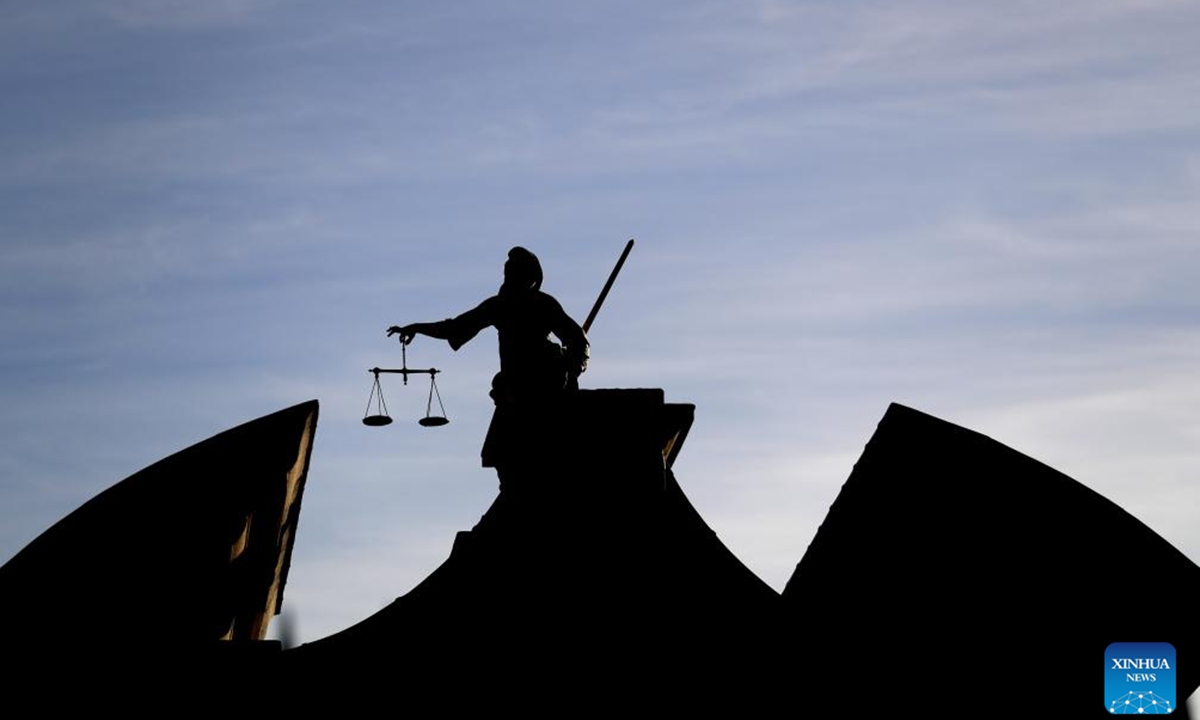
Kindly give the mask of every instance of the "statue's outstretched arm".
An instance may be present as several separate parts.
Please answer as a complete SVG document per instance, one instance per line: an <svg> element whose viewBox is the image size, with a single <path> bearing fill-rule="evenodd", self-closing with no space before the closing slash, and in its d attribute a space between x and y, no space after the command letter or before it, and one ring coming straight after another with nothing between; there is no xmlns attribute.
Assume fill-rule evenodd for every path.
<svg viewBox="0 0 1200 720"><path fill-rule="evenodd" d="M390 326L387 331L388 337L399 333L401 342L407 345L419 334L438 339L447 340L453 349L457 350L482 330L494 323L492 299L485 301L475 308L455 318L431 323L418 323L402 326Z"/></svg>

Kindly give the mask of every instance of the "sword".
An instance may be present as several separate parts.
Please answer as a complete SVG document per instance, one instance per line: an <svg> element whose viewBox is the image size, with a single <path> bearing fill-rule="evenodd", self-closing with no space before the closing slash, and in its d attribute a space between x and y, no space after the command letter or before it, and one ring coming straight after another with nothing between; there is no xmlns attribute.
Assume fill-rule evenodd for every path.
<svg viewBox="0 0 1200 720"><path fill-rule="evenodd" d="M622 267L634 244L634 239L631 238L627 243L599 296L582 326L584 333L587 333L607 296L616 278Z"/></svg>

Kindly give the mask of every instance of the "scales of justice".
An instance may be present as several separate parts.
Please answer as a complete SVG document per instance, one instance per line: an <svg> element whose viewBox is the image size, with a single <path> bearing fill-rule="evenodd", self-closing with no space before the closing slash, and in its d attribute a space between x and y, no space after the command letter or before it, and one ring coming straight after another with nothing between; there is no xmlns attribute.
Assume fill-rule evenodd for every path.
<svg viewBox="0 0 1200 720"><path fill-rule="evenodd" d="M409 375L429 375L430 382L425 415L417 421L422 427L440 427L449 423L441 396L436 383L436 376L442 371L436 368L411 368L407 367L406 344L401 336L402 363L400 368L388 368L374 367L367 371L373 375L373 381L362 423L367 426L380 427L393 423L384 397L380 374L398 374L402 376L404 385L407 386ZM629 239L587 318L581 327L584 333L588 332L634 244L634 239ZM438 401L440 414L433 414L432 403L435 397Z"/></svg>
<svg viewBox="0 0 1200 720"><path fill-rule="evenodd" d="M380 373L401 374L407 387L409 374L428 374L430 378L430 385L425 416L417 422L424 427L434 427L443 426L449 423L441 397L436 385L436 375L440 372L437 368L417 369L408 368L406 358L406 345L401 341L402 359L402 367L397 369L375 367L368 370L375 376L363 421L364 425L376 427L390 425L394 420L389 416L380 380ZM436 395L439 404L440 414L435 416L432 411L432 401Z"/></svg>

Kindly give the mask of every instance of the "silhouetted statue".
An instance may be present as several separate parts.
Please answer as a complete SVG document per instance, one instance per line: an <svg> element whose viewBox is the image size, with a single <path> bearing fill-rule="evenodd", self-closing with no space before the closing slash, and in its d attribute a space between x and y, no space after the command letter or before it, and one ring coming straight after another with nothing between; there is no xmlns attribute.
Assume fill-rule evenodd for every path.
<svg viewBox="0 0 1200 720"><path fill-rule="evenodd" d="M540 290L543 279L540 263L533 253L523 247L514 247L509 252L504 268L504 281L498 293L473 309L454 318L432 323L418 323L387 328L388 337L399 333L401 342L408 344L419 334L448 341L452 349L457 350L487 326L495 326L499 340L500 371L493 380L492 397L498 405L553 398L561 394L565 389L577 387L577 378L586 368L590 348L584 331L562 308L558 301ZM556 336L561 345L550 340L549 334Z"/></svg>

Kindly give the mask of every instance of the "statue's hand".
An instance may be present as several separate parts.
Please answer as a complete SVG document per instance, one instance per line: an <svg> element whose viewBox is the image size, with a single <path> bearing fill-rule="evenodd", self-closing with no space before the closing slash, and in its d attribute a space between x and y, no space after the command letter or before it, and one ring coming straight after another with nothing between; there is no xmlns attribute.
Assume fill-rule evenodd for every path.
<svg viewBox="0 0 1200 720"><path fill-rule="evenodd" d="M390 337L396 334L400 334L400 341L405 345L410 344L417 333L412 328L412 326L390 326L387 331L387 336Z"/></svg>

